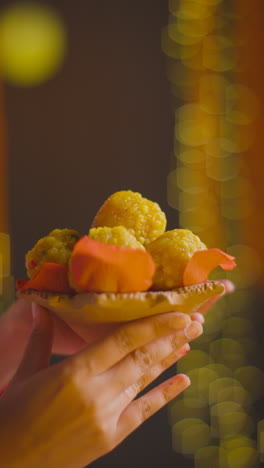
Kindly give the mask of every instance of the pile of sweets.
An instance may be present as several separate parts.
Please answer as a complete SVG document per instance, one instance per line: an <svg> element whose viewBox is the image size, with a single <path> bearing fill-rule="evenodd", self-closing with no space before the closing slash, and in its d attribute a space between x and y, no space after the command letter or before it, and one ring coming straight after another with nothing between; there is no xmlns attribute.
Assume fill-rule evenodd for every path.
<svg viewBox="0 0 264 468"><path fill-rule="evenodd" d="M114 193L105 202L96 215L88 234L81 237L77 231L68 229L56 229L40 240L36 244L26 255L26 265L29 281L17 279L17 288L21 290L28 289L74 294L85 292L107 293L129 293L145 291L169 291L182 287L206 282L212 269L219 265L226 270L232 270L235 266L234 258L217 248L207 249L203 242L189 230L181 229L166 230L166 216L158 204L145 198L139 193L128 190Z"/></svg>

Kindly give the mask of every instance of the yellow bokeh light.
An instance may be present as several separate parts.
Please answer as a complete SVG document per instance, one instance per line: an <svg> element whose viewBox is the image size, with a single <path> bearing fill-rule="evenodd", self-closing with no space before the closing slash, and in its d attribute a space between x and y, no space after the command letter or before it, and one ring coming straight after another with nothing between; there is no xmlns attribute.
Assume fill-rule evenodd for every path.
<svg viewBox="0 0 264 468"><path fill-rule="evenodd" d="M22 86L30 86L39 84L48 79L58 70L61 65L65 55L66 43L66 34L64 24L56 12L50 7L34 3L26 3L22 2L13 4L3 10L0 16L0 63L3 76L7 81L15 85Z"/></svg>
<svg viewBox="0 0 264 468"><path fill-rule="evenodd" d="M216 181L220 182L224 182L227 180L234 179L238 175L239 171L239 167L236 160L231 156L223 158L208 158L206 166L206 170L208 177Z"/></svg>
<svg viewBox="0 0 264 468"><path fill-rule="evenodd" d="M205 367L193 369L188 372L188 375L192 383L190 387L185 391L184 396L187 398L197 398L202 401L207 402L209 401L209 389L210 385L214 380L218 379L217 373Z"/></svg>
<svg viewBox="0 0 264 468"><path fill-rule="evenodd" d="M213 363L205 366L207 368L216 372L220 379L221 378L228 378L232 376L232 372L230 368L227 367L222 364L217 363Z"/></svg>
<svg viewBox="0 0 264 468"><path fill-rule="evenodd" d="M240 434L236 434L231 436L223 437L220 442L220 446L226 450L226 451L230 451L238 448L245 447L249 447L256 448L256 442L252 439L246 436Z"/></svg>
<svg viewBox="0 0 264 468"><path fill-rule="evenodd" d="M192 168L180 167L173 173L176 175L178 188L189 193L195 194L197 195L203 192L207 192L207 180L205 174L201 170Z"/></svg>
<svg viewBox="0 0 264 468"><path fill-rule="evenodd" d="M177 23L173 22L171 22L168 26L168 35L172 41L182 46L190 46L195 44L199 42L201 37L185 35L184 33L179 30ZM181 52L180 57L182 57L182 53ZM184 54L184 57L186 57L186 54ZM194 49L189 49L190 51Z"/></svg>
<svg viewBox="0 0 264 468"><path fill-rule="evenodd" d="M203 61L204 67L210 70L217 72L224 72L230 70L234 67L235 55L235 51L234 44L227 38L223 36L219 35L212 35L208 36L204 39L203 56Z"/></svg>
<svg viewBox="0 0 264 468"><path fill-rule="evenodd" d="M204 151L200 149L194 149L190 148L190 149L177 152L178 153L174 155L185 164L198 164L202 163L205 159L206 155Z"/></svg>
<svg viewBox="0 0 264 468"><path fill-rule="evenodd" d="M209 444L210 438L210 428L205 422L200 419L196 418L187 418L180 421L173 425L172 430L172 442L173 448L176 452L188 455L194 454L198 449Z"/></svg>
<svg viewBox="0 0 264 468"><path fill-rule="evenodd" d="M11 304L13 302L14 298L15 289L14 284L14 278L10 274L10 236L5 233L0 233L0 293L1 297L0 304L0 313L4 312Z"/></svg>
<svg viewBox="0 0 264 468"><path fill-rule="evenodd" d="M209 6L200 4L194 0L186 0L182 1L176 0L169 0L169 9L174 16L184 19L188 20L189 19L193 20L198 19L204 19L211 15L212 11Z"/></svg>
<svg viewBox="0 0 264 468"><path fill-rule="evenodd" d="M195 210L199 210L205 206L205 204L208 204L207 208L213 211L217 209L217 203L215 198L214 195L207 192L201 193L198 198L197 195L192 193L184 192L180 191L178 195L178 204L177 209L182 212L186 212Z"/></svg>
<svg viewBox="0 0 264 468"><path fill-rule="evenodd" d="M197 38L190 38L179 32L174 23L171 23L167 27L162 28L161 39L161 47L164 53L171 59L175 59L186 60L191 59L199 52L200 48L200 41L197 40Z"/></svg>
<svg viewBox="0 0 264 468"><path fill-rule="evenodd" d="M180 227L190 229L201 237L208 248L218 246L236 257L237 268L227 274L218 268L210 275L210 279L229 278L236 284L236 292L215 305L207 314L203 335L192 343L192 350L178 365L178 370L190 376L192 384L184 393L180 403L172 409L171 420L184 424L177 427L187 434L185 418L195 417L208 423L208 409L211 415L211 439L208 446L203 446L194 453L195 441L190 440L190 449L185 447L189 437L181 438L180 432L174 440L174 449L186 455L194 455L195 468L255 468L259 467L258 456L254 442L256 421L253 403L264 396L264 374L259 369L248 366L252 362L261 362L256 332L253 326L255 316L252 310L252 295L248 288L256 285L262 272L262 265L253 248L238 244L241 236L241 225L247 222L252 215L257 216L255 191L247 178L249 173L240 153L250 151L254 143L256 127L254 123L259 111L255 94L246 86L237 82L244 63L238 61L237 49L246 43L246 36L237 41L235 33L238 20L247 21L246 16L240 18L229 5L221 0L169 0L170 17L168 31L171 41L178 45L177 60L170 60L168 77L173 87L175 117L174 142L174 156L177 161L177 168L168 177L168 196L173 207L178 210ZM264 462L264 420L259 429L259 450ZM198 431L196 426L192 433L194 440ZM206 363L209 355L213 362ZM211 443L221 445L216 448Z"/></svg>
<svg viewBox="0 0 264 468"><path fill-rule="evenodd" d="M184 212L180 212L179 217L180 224L186 228L191 230L198 234L199 234L205 230L213 227L217 222L217 212L213 212L207 207L202 207L198 212L195 210ZM203 242L205 239L203 236Z"/></svg>
<svg viewBox="0 0 264 468"><path fill-rule="evenodd" d="M264 419L262 419L262 420L258 422L257 430L258 434L258 449L261 459L261 461L264 461Z"/></svg>
<svg viewBox="0 0 264 468"><path fill-rule="evenodd" d="M198 19L186 19L186 17L180 16L178 19L177 23L177 27L180 33L184 34L186 36L191 37L198 38L202 39L210 33L214 25L213 17L209 16Z"/></svg>
<svg viewBox="0 0 264 468"><path fill-rule="evenodd" d="M194 147L203 145L207 143L213 137L215 128L215 123L211 116L202 110L201 106L194 104L186 104L179 108L176 113L176 120L177 122L175 128L177 139L182 143L187 146L192 146Z"/></svg>
<svg viewBox="0 0 264 468"><path fill-rule="evenodd" d="M221 332L223 320L225 319L226 314L226 310L225 303L221 302L217 302L212 309L210 309L206 315L206 320L204 326L204 335L210 337L211 341L213 337L214 339L220 330ZM221 271L219 276L223 277L223 275ZM209 276L212 278L212 275Z"/></svg>
<svg viewBox="0 0 264 468"><path fill-rule="evenodd" d="M213 363L213 359L206 352L199 350L191 350L186 356L179 361L177 365L177 369L178 373L187 373L193 369L198 368L200 368L209 364Z"/></svg>
<svg viewBox="0 0 264 468"><path fill-rule="evenodd" d="M227 120L228 119L221 119L220 124L220 139L219 141L222 149L227 152L234 153L240 153L246 151L251 147L254 140L255 139L254 126L245 125L241 125Z"/></svg>
<svg viewBox="0 0 264 468"><path fill-rule="evenodd" d="M241 200L245 199L250 198L252 197L252 193L254 193L254 188L247 178L240 175L240 177L236 179L232 179L227 181L223 181L225 182L221 184L220 192L221 196L222 199L226 199L229 200L233 198L241 199Z"/></svg>
<svg viewBox="0 0 264 468"><path fill-rule="evenodd" d="M211 420L212 436L220 438L238 433L249 436L254 432L254 424L252 420L248 414L244 411L241 405L236 402L232 401L224 401L226 402L221 402L211 407Z"/></svg>
<svg viewBox="0 0 264 468"><path fill-rule="evenodd" d="M210 405L213 405L220 402L219 393L220 392L221 392L226 388L234 388L232 387L237 386L241 387L241 386L240 382L230 377L225 377L217 379L210 384L209 393L209 401Z"/></svg>
<svg viewBox="0 0 264 468"><path fill-rule="evenodd" d="M228 81L220 75L213 73L202 75L199 81L199 100L201 108L207 112L211 114L217 115L225 113L225 105L223 97Z"/></svg>
<svg viewBox="0 0 264 468"><path fill-rule="evenodd" d="M233 294L228 297L228 307L230 314L230 315L234 316L236 315L248 317L249 311L250 310L251 312L252 304L252 297L251 299L249 292L248 294L248 289L236 289L236 290ZM252 317L252 312L251 315Z"/></svg>
<svg viewBox="0 0 264 468"><path fill-rule="evenodd" d="M236 84L237 85L230 85L226 89L225 101L226 109L226 120L233 123L241 125L247 125L254 121L256 117L258 109L258 105L256 96L253 91L248 88L248 87Z"/></svg>
<svg viewBox="0 0 264 468"><path fill-rule="evenodd" d="M231 368L232 369L236 369L247 364L248 363L243 349L239 342L235 340L227 338L223 338L214 341L210 345L210 353L214 360Z"/></svg>
<svg viewBox="0 0 264 468"><path fill-rule="evenodd" d="M237 267L230 273L229 277L231 281L233 281L237 288L247 288L255 284L259 278L262 272L263 267L259 258L258 254L254 248L246 245L240 244L235 245L231 246L227 249L229 254L236 257Z"/></svg>
<svg viewBox="0 0 264 468"><path fill-rule="evenodd" d="M195 453L194 460L194 467L197 468L228 468L227 461L227 456L225 451L223 448L216 446L208 446L200 449Z"/></svg>
<svg viewBox="0 0 264 468"><path fill-rule="evenodd" d="M252 323L249 319L247 319L240 317L231 317L227 319L226 319L223 324L223 329L222 333L223 337L230 338L248 337L252 336L255 337L255 329Z"/></svg>
<svg viewBox="0 0 264 468"><path fill-rule="evenodd" d="M235 371L234 376L243 386L250 394L253 401L257 400L263 397L264 393L264 372L256 367L252 366L247 366L239 368Z"/></svg>
<svg viewBox="0 0 264 468"><path fill-rule="evenodd" d="M259 466L259 456L256 449L252 447L241 447L227 452L228 466L228 468L258 468Z"/></svg>
<svg viewBox="0 0 264 468"><path fill-rule="evenodd" d="M182 399L179 399L172 403L170 407L170 421L172 425L179 421L180 421L186 418L197 418L202 420L206 422L209 420L209 409L207 403L203 401L198 398L188 398L184 396Z"/></svg>
<svg viewBox="0 0 264 468"><path fill-rule="evenodd" d="M223 144L222 146L221 138L217 137L210 140L205 146L205 151L207 155L211 158L223 158L230 157L230 153L227 151L223 149Z"/></svg>
<svg viewBox="0 0 264 468"><path fill-rule="evenodd" d="M250 405L251 401L250 394L244 389L240 383L234 379L224 378L211 383L209 392L210 404L214 404L227 401L232 401L238 403L242 406Z"/></svg>
<svg viewBox="0 0 264 468"><path fill-rule="evenodd" d="M245 220L254 214L255 208L254 203L253 205L252 199L242 198L244 199L237 200L239 199L223 200L222 205L222 212L223 218L230 221L234 220L235 221L241 221Z"/></svg>
<svg viewBox="0 0 264 468"><path fill-rule="evenodd" d="M10 274L10 237L9 235L4 233L0 233L0 253L2 257L2 272L3 276L9 276Z"/></svg>

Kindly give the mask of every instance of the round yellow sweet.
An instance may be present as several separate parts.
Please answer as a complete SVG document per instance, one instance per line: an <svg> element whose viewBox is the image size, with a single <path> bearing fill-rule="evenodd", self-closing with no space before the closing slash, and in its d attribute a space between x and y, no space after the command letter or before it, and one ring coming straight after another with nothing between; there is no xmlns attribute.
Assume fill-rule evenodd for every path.
<svg viewBox="0 0 264 468"><path fill-rule="evenodd" d="M80 236L77 231L64 228L66 229L55 229L49 233L48 237L53 237L61 241L65 246L67 248L72 250L77 240L79 240Z"/></svg>
<svg viewBox="0 0 264 468"><path fill-rule="evenodd" d="M153 279L153 284L152 288L155 290L168 290L177 288L183 286L183 275L186 265L196 250L205 250L206 248L205 244L194 234L189 230L183 229L176 229L166 232L150 244L148 245L147 249L152 256L156 267L156 270Z"/></svg>
<svg viewBox="0 0 264 468"><path fill-rule="evenodd" d="M67 265L69 261L74 245L79 238L79 235L77 231L66 229L56 229L47 236L40 239L30 251L26 255L26 262L27 274L29 278L32 278L37 271L38 271L42 264L49 262L58 264Z"/></svg>
<svg viewBox="0 0 264 468"><path fill-rule="evenodd" d="M166 217L158 204L145 198L139 193L128 190L129 191L120 191L113 194L108 198L99 210L93 222L92 226L93 228L104 227L124 226L141 244L145 246L164 233L166 226Z"/></svg>
<svg viewBox="0 0 264 468"><path fill-rule="evenodd" d="M122 226L116 226L114 227L102 227L94 228L90 229L89 234L89 238L108 244L130 248L139 249L145 249L141 243L137 241L137 240L127 229Z"/></svg>

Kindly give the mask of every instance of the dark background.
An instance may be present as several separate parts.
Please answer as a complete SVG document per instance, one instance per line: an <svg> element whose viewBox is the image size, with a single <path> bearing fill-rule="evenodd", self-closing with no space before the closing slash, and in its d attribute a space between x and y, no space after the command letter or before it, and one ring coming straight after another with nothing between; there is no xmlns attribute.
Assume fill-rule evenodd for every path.
<svg viewBox="0 0 264 468"><path fill-rule="evenodd" d="M166 59L161 50L161 28L168 24L168 6L166 0L90 0L60 1L42 2L56 7L64 19L68 34L68 50L63 67L54 78L37 87L21 88L5 84L5 104L8 126L9 154L9 216L12 252L12 274L16 277L25 277L24 256L37 240L55 228L73 228L84 234L88 232L95 213L107 197L116 190L129 189L141 192L144 196L158 202L167 214L169 226L175 227L177 223L177 213L168 207L166 199L166 180L170 167L170 155L173 144L173 118L169 85L166 76ZM166 408L147 422L112 453L93 463L93 467L116 466L131 468L136 466L173 467L193 466L193 461L188 462L171 450L171 432ZM14 2L0 1L1 8Z"/></svg>
<svg viewBox="0 0 264 468"><path fill-rule="evenodd" d="M166 76L166 59L161 50L161 28L167 24L168 18L167 2L163 0L105 1L85 1L56 1L44 2L56 7L65 20L68 33L68 52L62 69L53 79L37 87L23 88L5 85L5 98L9 137L9 176L10 222L14 275L24 276L24 253L34 245L36 240L55 228L75 228L83 234L87 233L97 210L108 196L117 190L128 189L141 192L145 196L159 203L174 227L177 220L175 211L169 209L166 200L166 180L169 170L173 139L173 119L169 86Z"/></svg>

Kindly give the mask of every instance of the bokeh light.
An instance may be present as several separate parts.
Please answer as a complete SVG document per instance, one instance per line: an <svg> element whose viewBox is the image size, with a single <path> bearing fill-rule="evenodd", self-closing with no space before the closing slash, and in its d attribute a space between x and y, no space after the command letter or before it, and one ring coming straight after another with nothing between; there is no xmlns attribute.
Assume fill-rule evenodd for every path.
<svg viewBox="0 0 264 468"><path fill-rule="evenodd" d="M211 406L211 428L213 436L221 438L238 433L243 434L249 436L254 432L254 422L239 403L232 401L224 401Z"/></svg>
<svg viewBox="0 0 264 468"><path fill-rule="evenodd" d="M250 394L253 401L258 400L263 397L264 393L264 372L254 366L246 366L237 369L234 373L234 378L236 378Z"/></svg>
<svg viewBox="0 0 264 468"><path fill-rule="evenodd" d="M250 395L244 388L239 381L230 377L224 377L216 380L210 383L209 392L209 401L210 405L214 405L218 403L227 401L231 402L232 401L238 403L242 406L247 406L251 403L251 399Z"/></svg>
<svg viewBox="0 0 264 468"><path fill-rule="evenodd" d="M184 395L184 397L180 399L176 399L171 405L170 410L170 421L172 425L179 421L183 420L186 418L193 418L200 419L207 423L209 422L209 411L207 403L197 397L189 397Z"/></svg>
<svg viewBox="0 0 264 468"><path fill-rule="evenodd" d="M180 421L173 425L172 430L172 441L173 447L176 452L188 455L193 454L200 448L209 444L210 438L210 429L208 425L202 420L198 418L185 418L184 420Z"/></svg>
<svg viewBox="0 0 264 468"><path fill-rule="evenodd" d="M14 300L15 286L14 277L10 273L10 236L4 233L0 233L0 314L4 312L13 301Z"/></svg>
<svg viewBox="0 0 264 468"><path fill-rule="evenodd" d="M200 449L195 453L194 460L194 468L212 468L212 466L215 468L228 468L227 461L227 456L226 451L222 448L215 446L211 445L211 446L204 447Z"/></svg>
<svg viewBox="0 0 264 468"><path fill-rule="evenodd" d="M225 274L219 268L210 275L210 279L229 278L237 285L235 293L218 302L207 314L203 334L191 344L192 351L177 364L177 371L187 373L191 379L191 385L177 403L171 407L170 420L173 430L173 446L175 450L194 458L195 468L215 467L219 468L258 467L260 453L264 462L264 420L258 425L258 451L255 439L257 419L252 406L264 397L264 373L253 364L259 363L263 368L253 306L254 289L263 275L263 266L255 245L247 245L241 234L254 217L259 220L260 216L255 188L251 181L251 174L246 161L256 141L256 127L261 133L262 121L256 126L260 114L257 95L251 87L243 82L245 71L251 75L254 58L249 69L244 54L249 38L244 32L249 12L256 17L260 8L246 6L247 1L227 2L220 0L168 0L169 16L168 27L162 31L162 48L168 58L167 76L171 86L175 116L173 162L167 181L167 197L169 205L178 212L179 227L192 230L209 247L218 247L236 257L237 268ZM189 440L182 434L194 416L195 420L192 424L199 426L203 420L210 428L210 438L207 446L202 439L196 444L191 439L189 452L184 444ZM262 81L258 76L258 82L262 88Z"/></svg>
<svg viewBox="0 0 264 468"><path fill-rule="evenodd" d="M14 3L2 10L0 14L0 63L2 74L5 80L17 86L31 86L40 84L53 76L59 69L64 59L66 48L66 32L64 24L59 15L52 8L41 4L20 2L22 3Z"/></svg>

